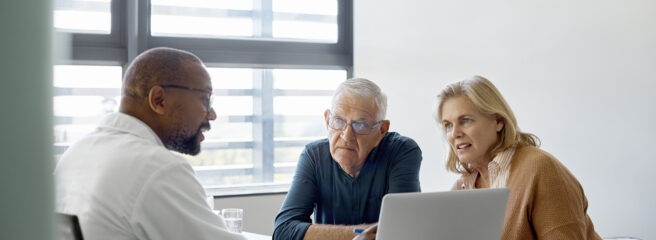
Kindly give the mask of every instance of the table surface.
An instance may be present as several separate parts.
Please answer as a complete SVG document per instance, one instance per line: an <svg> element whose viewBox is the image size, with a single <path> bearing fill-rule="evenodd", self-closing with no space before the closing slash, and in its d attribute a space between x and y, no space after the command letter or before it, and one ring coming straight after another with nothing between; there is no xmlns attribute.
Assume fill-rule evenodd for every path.
<svg viewBox="0 0 656 240"><path fill-rule="evenodd" d="M242 233L247 239L252 240L270 240L271 238L271 236L268 236L254 233L246 232L242 232Z"/></svg>

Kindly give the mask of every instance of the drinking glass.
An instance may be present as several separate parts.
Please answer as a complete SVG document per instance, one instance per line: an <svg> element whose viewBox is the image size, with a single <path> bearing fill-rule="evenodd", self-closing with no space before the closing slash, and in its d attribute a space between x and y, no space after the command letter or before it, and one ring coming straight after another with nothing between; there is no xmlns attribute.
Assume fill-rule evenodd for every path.
<svg viewBox="0 0 656 240"><path fill-rule="evenodd" d="M233 208L228 208L220 210L225 221L227 229L232 232L239 233L243 232L242 231L243 219L243 209Z"/></svg>

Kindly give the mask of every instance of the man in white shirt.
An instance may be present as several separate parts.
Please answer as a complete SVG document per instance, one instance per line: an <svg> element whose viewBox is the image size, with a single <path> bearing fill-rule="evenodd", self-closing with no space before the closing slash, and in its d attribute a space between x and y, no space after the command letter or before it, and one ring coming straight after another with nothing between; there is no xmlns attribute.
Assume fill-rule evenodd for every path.
<svg viewBox="0 0 656 240"><path fill-rule="evenodd" d="M204 139L203 132L210 129L209 121L217 117L211 105L212 86L209 75L200 59L188 52L167 48L156 48L147 51L138 56L128 68L123 79L122 96L119 112L106 116L95 131L74 144L64 153L55 170L56 188L56 212L78 215L83 235L87 239L246 239L242 236L227 231L223 219L212 212L205 200L205 193L186 159L169 151L171 150L186 154L195 155L200 152L200 142Z"/></svg>

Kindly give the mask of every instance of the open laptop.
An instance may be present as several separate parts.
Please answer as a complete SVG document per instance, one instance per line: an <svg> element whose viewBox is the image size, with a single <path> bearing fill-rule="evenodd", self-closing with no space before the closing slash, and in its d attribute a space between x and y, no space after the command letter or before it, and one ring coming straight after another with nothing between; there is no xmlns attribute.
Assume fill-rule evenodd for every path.
<svg viewBox="0 0 656 240"><path fill-rule="evenodd" d="M460 239L464 240L483 239L500 239L502 229L504 222L505 211L509 192L507 188L463 190L445 192L387 194L383 199L376 238L378 240L401 240L406 239L421 240L425 239L436 240L455 240Z"/></svg>

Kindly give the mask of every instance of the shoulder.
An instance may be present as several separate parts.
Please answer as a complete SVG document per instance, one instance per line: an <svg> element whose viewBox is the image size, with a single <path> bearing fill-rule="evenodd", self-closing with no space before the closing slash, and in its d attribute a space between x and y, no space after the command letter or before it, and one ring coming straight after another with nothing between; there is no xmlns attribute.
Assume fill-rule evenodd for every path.
<svg viewBox="0 0 656 240"><path fill-rule="evenodd" d="M88 159L88 155L95 155L95 163L104 167L103 173L119 171L126 175L137 175L142 178L156 172L160 169L172 165L187 165L191 168L188 161L180 155L173 153L160 144L125 132L99 132L91 135L78 142L65 153L67 157L78 162Z"/></svg>
<svg viewBox="0 0 656 240"><path fill-rule="evenodd" d="M306 144L300 155L299 160L299 166L302 166L316 168L320 162L329 160L332 161L332 158L330 154L330 148L329 144L328 139L324 138L325 139L320 139Z"/></svg>
<svg viewBox="0 0 656 240"><path fill-rule="evenodd" d="M176 183L173 185L179 185L189 181L197 181L195 177L195 173L189 161L182 156L177 154L175 154L164 148L155 148L151 149L144 149L146 153L139 154L135 157L141 158L136 161L142 161L143 165L135 165L135 168L140 168L137 170L143 178L144 187L158 185L162 184L167 185L172 183Z"/></svg>
<svg viewBox="0 0 656 240"><path fill-rule="evenodd" d="M170 151L165 148L159 148L155 150L154 150L152 155L151 157L151 161L153 161L157 164L165 166L170 165L180 165L191 168L191 166L190 162L186 158L179 154L176 154Z"/></svg>
<svg viewBox="0 0 656 240"><path fill-rule="evenodd" d="M417 151L421 152L421 151L418 145L414 140L409 137L404 136L396 132L388 132L385 136L381 141L379 145L380 148L393 151L395 152L399 151L404 152L409 150L412 151Z"/></svg>
<svg viewBox="0 0 656 240"><path fill-rule="evenodd" d="M126 141L125 148L131 148L136 151L126 151L131 154L143 161L158 165L178 164L187 163L188 165L189 161L181 154L177 154L161 145L141 140L139 143L135 142L131 143Z"/></svg>
<svg viewBox="0 0 656 240"><path fill-rule="evenodd" d="M125 145L117 149L117 151L114 155L118 160L124 164L128 164L129 168L136 174L140 175L146 182L149 179L165 177L167 175L175 172L187 174L193 174L193 169L189 161L180 154L173 153L173 152L158 144L142 141L138 143L126 141Z"/></svg>
<svg viewBox="0 0 656 240"><path fill-rule="evenodd" d="M533 146L522 146L517 148L513 157L512 164L513 168L524 169L533 169L541 171L553 168L557 166L561 165L557 159L554 156L543 150Z"/></svg>
<svg viewBox="0 0 656 240"><path fill-rule="evenodd" d="M327 138L322 139L316 140L305 145L305 146L301 154L301 157L308 157L314 159L325 157L326 155L330 156L330 148L329 143Z"/></svg>
<svg viewBox="0 0 656 240"><path fill-rule="evenodd" d="M178 186L188 181L197 182L196 176L192 166L188 160L180 154L176 154L163 147L154 147L144 149L144 152L136 155L138 161L142 161L144 165L139 165L140 169L140 174L143 175L145 184L149 186L162 184L167 185L173 182Z"/></svg>
<svg viewBox="0 0 656 240"><path fill-rule="evenodd" d="M515 180L529 182L533 181L545 184L549 184L569 182L577 182L577 181L571 172L557 159L552 155L545 151L533 146L524 146L517 149L511 165L511 177L514 176Z"/></svg>
<svg viewBox="0 0 656 240"><path fill-rule="evenodd" d="M305 145L305 147L304 151L307 152L312 152L329 150L329 143L327 138L323 138L323 139L316 140Z"/></svg>
<svg viewBox="0 0 656 240"><path fill-rule="evenodd" d="M383 139L378 146L375 154L376 158L385 159L382 161L387 161L394 166L403 165L407 165L406 167L418 168L422 160L422 152L417 143L413 139L401 135L395 132L389 132Z"/></svg>
<svg viewBox="0 0 656 240"><path fill-rule="evenodd" d="M403 145L411 147L416 147L418 146L416 142L411 138L410 137L404 136L396 132L387 132L385 136L381 142L383 142L390 145Z"/></svg>

